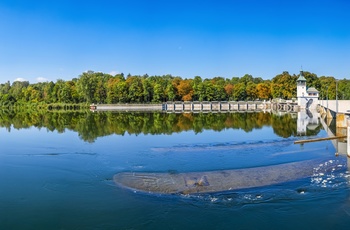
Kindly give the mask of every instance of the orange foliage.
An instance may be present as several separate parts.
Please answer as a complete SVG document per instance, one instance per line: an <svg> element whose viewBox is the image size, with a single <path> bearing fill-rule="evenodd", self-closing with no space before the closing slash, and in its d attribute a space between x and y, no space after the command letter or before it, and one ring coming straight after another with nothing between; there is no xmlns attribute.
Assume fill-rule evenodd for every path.
<svg viewBox="0 0 350 230"><path fill-rule="evenodd" d="M191 101L192 99L192 97L193 93L188 93L190 94L187 94L183 96L182 95L182 100L185 101Z"/></svg>
<svg viewBox="0 0 350 230"><path fill-rule="evenodd" d="M270 98L271 93L269 85L268 85L264 83L259 83L257 86L257 94L258 94L257 96L262 99L266 99Z"/></svg>
<svg viewBox="0 0 350 230"><path fill-rule="evenodd" d="M188 79L184 79L186 80L181 80L177 86L176 85L178 95L183 99L181 100L188 101L192 100L193 93L192 80Z"/></svg>
<svg viewBox="0 0 350 230"><path fill-rule="evenodd" d="M230 95L228 96L232 95L233 89L234 91L234 86L231 84L227 84L224 88L227 95Z"/></svg>

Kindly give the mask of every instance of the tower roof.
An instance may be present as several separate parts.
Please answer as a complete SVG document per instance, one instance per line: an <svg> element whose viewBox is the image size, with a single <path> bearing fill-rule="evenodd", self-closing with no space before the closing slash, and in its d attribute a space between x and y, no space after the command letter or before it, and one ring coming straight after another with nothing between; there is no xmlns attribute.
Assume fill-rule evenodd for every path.
<svg viewBox="0 0 350 230"><path fill-rule="evenodd" d="M296 80L299 81L305 81L306 83L306 80L304 76L303 75L303 71L300 71L300 75L298 79Z"/></svg>
<svg viewBox="0 0 350 230"><path fill-rule="evenodd" d="M314 93L318 93L319 91L313 87L311 87L307 89L308 94L309 93L313 92Z"/></svg>

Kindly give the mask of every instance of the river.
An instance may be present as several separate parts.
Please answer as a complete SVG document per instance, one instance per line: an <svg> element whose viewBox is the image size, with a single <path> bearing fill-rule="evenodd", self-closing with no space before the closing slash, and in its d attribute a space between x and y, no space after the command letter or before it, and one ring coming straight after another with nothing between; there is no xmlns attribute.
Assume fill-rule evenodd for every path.
<svg viewBox="0 0 350 230"><path fill-rule="evenodd" d="M1 112L0 119L0 229L222 229L348 229L350 225L350 205L349 186L350 176L348 158L343 154L335 156L336 151L330 140L295 146L294 141L309 138L325 137L328 135L314 116L312 123L304 117L301 123L296 113L280 115L268 113L204 114L124 113L95 113L85 112L33 113ZM115 183L113 177L121 173L185 174L191 172L206 172L232 170L242 170L309 161L314 159L322 160L319 164L310 165L312 175L261 186L206 193L178 193L166 194L149 192ZM265 171L260 171L263 179Z"/></svg>

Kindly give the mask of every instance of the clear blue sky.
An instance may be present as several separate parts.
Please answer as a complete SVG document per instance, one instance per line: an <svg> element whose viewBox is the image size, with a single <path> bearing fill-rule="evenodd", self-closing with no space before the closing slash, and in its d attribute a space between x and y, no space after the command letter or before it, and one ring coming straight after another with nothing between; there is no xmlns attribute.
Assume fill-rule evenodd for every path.
<svg viewBox="0 0 350 230"><path fill-rule="evenodd" d="M162 75L169 74L189 78L199 75L203 78L211 78L219 75L226 78L241 77L246 73L269 80L283 71L298 74L301 67L320 76L333 76L337 78L350 78L350 0L260 0L157 0L33 0L0 0L0 83L22 78L34 83L41 79L53 81L60 79L68 80L78 76L83 72L89 70L111 73Z"/></svg>

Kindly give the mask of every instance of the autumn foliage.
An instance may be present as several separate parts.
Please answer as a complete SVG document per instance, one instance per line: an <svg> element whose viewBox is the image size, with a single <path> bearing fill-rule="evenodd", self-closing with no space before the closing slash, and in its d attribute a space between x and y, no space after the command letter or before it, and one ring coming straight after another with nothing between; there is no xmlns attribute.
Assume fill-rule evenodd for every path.
<svg viewBox="0 0 350 230"><path fill-rule="evenodd" d="M106 103L110 104L123 103L159 103L167 101L196 101L267 100L274 98L292 99L296 97L296 81L300 75L291 75L286 71L277 75L270 80L265 80L247 74L242 77L232 77L231 79L220 77L216 77L209 79L203 79L199 76L188 79L170 75L156 76L140 75L128 75L120 74L112 75L99 72L88 71L83 73L77 78L67 81L59 79L55 82L44 82L31 84L27 81L22 82L16 81L12 83L8 82L0 85L0 106L7 106L19 103L43 103L47 104L54 103ZM319 92L321 98L335 99L336 81L334 77L327 77L323 76L318 78L316 74L304 72L304 76L307 81L307 86L316 88ZM338 80L338 97L341 99L350 99L350 81L346 79Z"/></svg>

